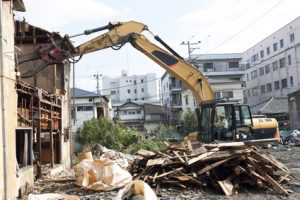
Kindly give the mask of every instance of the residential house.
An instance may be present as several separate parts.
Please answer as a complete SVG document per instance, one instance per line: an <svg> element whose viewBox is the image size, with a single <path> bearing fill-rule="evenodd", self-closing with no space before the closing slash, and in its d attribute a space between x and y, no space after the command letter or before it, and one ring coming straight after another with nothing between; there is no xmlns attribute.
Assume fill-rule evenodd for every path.
<svg viewBox="0 0 300 200"><path fill-rule="evenodd" d="M80 147L78 143L75 142L76 134L77 130L83 126L83 122L94 118L105 118L112 119L112 113L111 102L110 102L108 97L84 90L77 88L71 88L71 93L70 91L71 96L72 108L72 118L73 124L72 129L73 145L75 150L79 150Z"/></svg>
<svg viewBox="0 0 300 200"><path fill-rule="evenodd" d="M127 127L134 128L141 132L150 133L156 129L159 125L160 123L164 123L166 120L166 113L165 109L161 106L156 105L152 104L139 104L132 102L129 102L117 107L116 113L115 115L117 120L125 124Z"/></svg>

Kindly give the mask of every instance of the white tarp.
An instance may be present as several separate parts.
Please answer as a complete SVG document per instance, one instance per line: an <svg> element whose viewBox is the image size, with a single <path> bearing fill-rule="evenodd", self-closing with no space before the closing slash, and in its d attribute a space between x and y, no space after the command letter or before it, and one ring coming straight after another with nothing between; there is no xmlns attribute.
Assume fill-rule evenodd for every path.
<svg viewBox="0 0 300 200"><path fill-rule="evenodd" d="M132 177L130 173L119 166L119 165L107 158L95 160L94 161L90 160L83 160L78 164L75 167L76 180L75 184L76 184L85 188L95 190L102 190L107 191L122 187L126 185L132 181Z"/></svg>
<svg viewBox="0 0 300 200"><path fill-rule="evenodd" d="M129 199L133 197L136 197L136 199L151 200L156 200L158 199L156 195L149 185L143 181L139 180L134 180L124 188L119 191L117 196L116 199L117 200Z"/></svg>

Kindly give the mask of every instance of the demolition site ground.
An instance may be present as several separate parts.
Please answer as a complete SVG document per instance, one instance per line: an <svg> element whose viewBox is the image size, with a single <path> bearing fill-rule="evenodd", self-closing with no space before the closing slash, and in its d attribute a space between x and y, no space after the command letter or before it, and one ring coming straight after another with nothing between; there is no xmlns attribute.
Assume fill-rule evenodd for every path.
<svg viewBox="0 0 300 200"><path fill-rule="evenodd" d="M185 189L177 187L173 187L167 186L168 187L161 186L160 194L157 194L159 200L179 200L184 199L188 200L205 199L211 200L236 199L262 199L266 200L281 199L287 199L292 200L300 199L300 181L295 179L290 181L286 184L282 184L283 188L289 192L289 196L283 196L274 191L269 188L265 189L260 189L244 186L239 188L239 193L232 196L225 196L221 190L219 191L213 188L209 187L204 191L196 188L194 189L190 187ZM74 184L75 174L73 170L66 170L51 177L46 173L42 179L36 181L35 186L29 189L28 193L36 194L47 193L54 193L74 195L78 196L81 200L94 200L101 199L106 200L113 199L117 196L118 190L108 191L97 191L87 190ZM269 153L274 156L277 160L281 162L290 170L292 174L299 178L300 176L300 147L292 146L284 146L280 145L278 146L273 146L269 148L259 149L258 151L262 153ZM60 181L51 181L51 179L56 180L62 180ZM26 194L22 199L27 199ZM157 191L153 187L153 191Z"/></svg>

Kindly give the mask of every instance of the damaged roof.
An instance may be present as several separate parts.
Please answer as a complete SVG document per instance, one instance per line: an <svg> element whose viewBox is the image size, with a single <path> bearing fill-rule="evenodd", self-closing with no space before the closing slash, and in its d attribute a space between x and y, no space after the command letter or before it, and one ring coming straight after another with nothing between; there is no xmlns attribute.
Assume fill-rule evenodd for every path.
<svg viewBox="0 0 300 200"><path fill-rule="evenodd" d="M286 97L273 97L256 105L251 108L252 115L253 114L281 114L288 113L288 98Z"/></svg>

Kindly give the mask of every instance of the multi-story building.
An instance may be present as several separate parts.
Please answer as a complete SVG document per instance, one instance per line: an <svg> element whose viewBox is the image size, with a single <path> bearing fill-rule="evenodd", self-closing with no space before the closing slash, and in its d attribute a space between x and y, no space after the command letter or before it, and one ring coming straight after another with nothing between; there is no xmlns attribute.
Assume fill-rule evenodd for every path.
<svg viewBox="0 0 300 200"><path fill-rule="evenodd" d="M158 81L155 73L149 73L145 75L135 75L127 76L127 74L123 72L122 76L117 78L103 77L102 80L102 91L101 91L103 95L110 95L112 103L113 109L127 102L133 102L141 104L148 103L160 105L160 101L158 91Z"/></svg>
<svg viewBox="0 0 300 200"><path fill-rule="evenodd" d="M252 106L260 103L271 97L285 97L290 93L296 91L300 86L300 44L300 16L294 20L256 44L243 53L242 63L246 68L244 79L246 82L246 88L244 91L245 102Z"/></svg>
<svg viewBox="0 0 300 200"><path fill-rule="evenodd" d="M161 87L162 105L166 108L167 112L167 117L169 124L176 125L179 123L181 112L182 114L182 104L181 93L185 88L181 81L169 73L165 72L162 77L161 80Z"/></svg>
<svg viewBox="0 0 300 200"><path fill-rule="evenodd" d="M190 62L194 64L205 76L209 78L209 81L213 89L216 98L227 98L231 100L236 100L243 103L243 83L242 79L245 68L239 64L243 54L237 53L229 53L227 54L199 54L191 55ZM182 113L186 112L188 106L193 110L195 106L195 101L193 96L190 90L186 90L182 83L173 76L168 73L166 73L162 76L161 81L162 95L163 105L167 108L168 118L171 124L176 124L181 117Z"/></svg>

